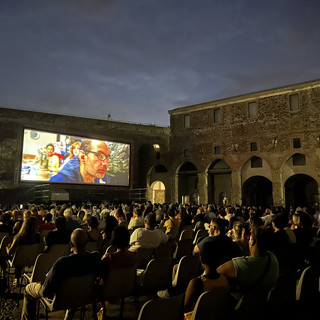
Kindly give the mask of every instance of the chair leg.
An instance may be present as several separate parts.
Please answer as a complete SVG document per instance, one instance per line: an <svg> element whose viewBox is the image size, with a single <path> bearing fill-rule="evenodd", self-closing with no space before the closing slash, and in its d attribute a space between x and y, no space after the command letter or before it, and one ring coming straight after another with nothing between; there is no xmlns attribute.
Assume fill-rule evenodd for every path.
<svg viewBox="0 0 320 320"><path fill-rule="evenodd" d="M134 296L134 301L136 309L137 315L138 317L140 310L140 306L138 296Z"/></svg>
<svg viewBox="0 0 320 320"><path fill-rule="evenodd" d="M96 320L98 319L97 314L97 310L96 303L97 302L93 301L92 305L93 319Z"/></svg>
<svg viewBox="0 0 320 320"><path fill-rule="evenodd" d="M124 298L121 298L120 309L120 318L122 319L123 318L124 304Z"/></svg>
<svg viewBox="0 0 320 320"><path fill-rule="evenodd" d="M37 303L36 315L36 319L39 320L40 312L40 300L38 300Z"/></svg>

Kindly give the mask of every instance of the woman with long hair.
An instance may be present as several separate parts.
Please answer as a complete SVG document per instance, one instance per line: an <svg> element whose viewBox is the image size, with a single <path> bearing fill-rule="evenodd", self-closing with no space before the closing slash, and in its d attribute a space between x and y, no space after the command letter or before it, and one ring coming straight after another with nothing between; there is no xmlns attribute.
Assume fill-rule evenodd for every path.
<svg viewBox="0 0 320 320"><path fill-rule="evenodd" d="M40 241L40 234L38 231L38 225L36 217L32 216L28 216L23 222L20 229L16 235L14 237L12 243L7 246L6 251L9 256L13 255L17 249L19 245L25 245L39 243ZM22 269L20 268L16 268L15 271L15 278L14 285L17 283L17 279L21 277L21 273ZM2 269L5 265L1 265Z"/></svg>

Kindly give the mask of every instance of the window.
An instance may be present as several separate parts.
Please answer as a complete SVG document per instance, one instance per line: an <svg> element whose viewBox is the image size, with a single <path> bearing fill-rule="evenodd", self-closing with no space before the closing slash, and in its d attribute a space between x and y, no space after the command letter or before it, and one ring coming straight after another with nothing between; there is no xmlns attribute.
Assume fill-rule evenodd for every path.
<svg viewBox="0 0 320 320"><path fill-rule="evenodd" d="M220 108L216 108L218 109L214 109L214 123L219 123L221 121Z"/></svg>
<svg viewBox="0 0 320 320"><path fill-rule="evenodd" d="M301 148L301 145L300 138L294 138L293 141L293 148Z"/></svg>
<svg viewBox="0 0 320 320"><path fill-rule="evenodd" d="M220 146L215 146L214 149L214 153L216 154L220 154Z"/></svg>
<svg viewBox="0 0 320 320"><path fill-rule="evenodd" d="M184 115L184 128L190 128L190 115Z"/></svg>
<svg viewBox="0 0 320 320"><path fill-rule="evenodd" d="M294 111L299 110L299 98L298 94L294 94L289 96L290 102L290 111Z"/></svg>
<svg viewBox="0 0 320 320"><path fill-rule="evenodd" d="M186 149L184 151L184 157L188 157L189 155L189 151L190 150Z"/></svg>
<svg viewBox="0 0 320 320"><path fill-rule="evenodd" d="M294 154L292 158L293 160L293 166L302 166L306 165L306 160L305 155L301 154L295 154L295 156Z"/></svg>
<svg viewBox="0 0 320 320"><path fill-rule="evenodd" d="M164 165L160 164L155 167L155 172L158 173L163 173L167 172L167 169Z"/></svg>
<svg viewBox="0 0 320 320"><path fill-rule="evenodd" d="M262 166L262 159L259 157L252 157L251 160L251 168L261 168Z"/></svg>
<svg viewBox="0 0 320 320"><path fill-rule="evenodd" d="M250 142L250 150L253 151L257 151L257 143L256 142L252 142L251 144Z"/></svg>
<svg viewBox="0 0 320 320"><path fill-rule="evenodd" d="M256 102L253 102L248 104L248 114L249 118L252 118L257 117L258 113L258 106Z"/></svg>

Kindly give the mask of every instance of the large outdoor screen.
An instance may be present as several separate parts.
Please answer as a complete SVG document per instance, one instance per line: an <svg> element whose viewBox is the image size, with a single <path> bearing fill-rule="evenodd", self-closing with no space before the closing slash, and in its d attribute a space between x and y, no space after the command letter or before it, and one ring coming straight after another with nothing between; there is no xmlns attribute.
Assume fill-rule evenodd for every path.
<svg viewBox="0 0 320 320"><path fill-rule="evenodd" d="M70 135L40 131L36 131L31 129L24 129L24 133L21 172L21 181L43 181L55 183L85 183L102 184L120 186L129 186L130 150L130 144L111 141L98 140L94 139Z"/></svg>

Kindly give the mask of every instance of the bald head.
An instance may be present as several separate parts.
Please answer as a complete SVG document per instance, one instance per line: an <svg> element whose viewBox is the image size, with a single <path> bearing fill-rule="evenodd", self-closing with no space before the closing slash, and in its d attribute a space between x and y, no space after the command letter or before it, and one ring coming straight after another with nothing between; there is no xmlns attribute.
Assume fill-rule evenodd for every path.
<svg viewBox="0 0 320 320"><path fill-rule="evenodd" d="M78 253L85 250L85 248L88 242L88 237L86 231L80 228L78 228L74 230L71 235L71 242L74 247L77 251Z"/></svg>

